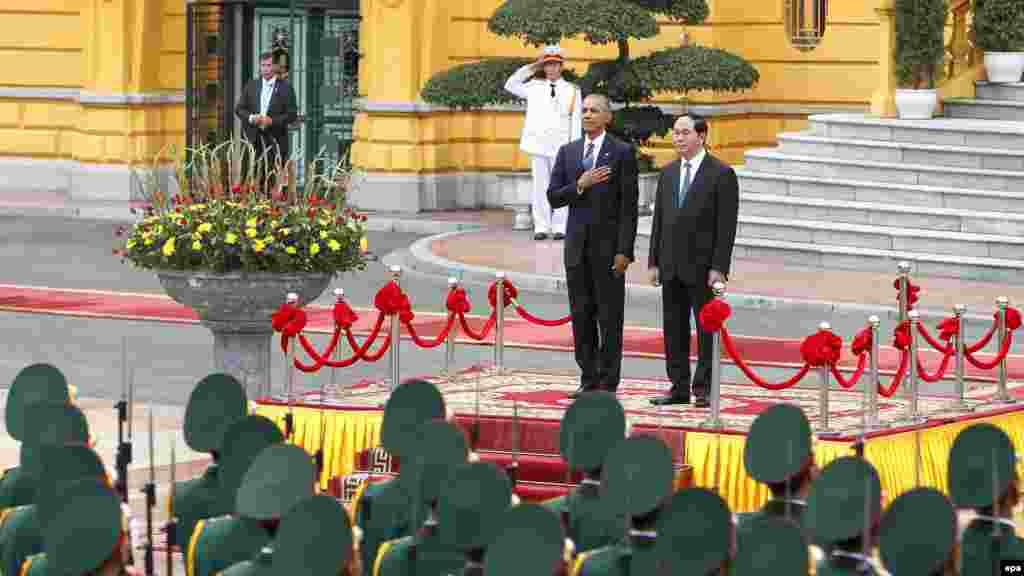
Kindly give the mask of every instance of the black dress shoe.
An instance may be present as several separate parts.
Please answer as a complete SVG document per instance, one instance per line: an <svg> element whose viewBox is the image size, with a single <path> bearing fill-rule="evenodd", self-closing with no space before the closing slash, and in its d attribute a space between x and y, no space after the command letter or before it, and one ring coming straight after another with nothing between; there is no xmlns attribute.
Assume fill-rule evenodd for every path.
<svg viewBox="0 0 1024 576"><path fill-rule="evenodd" d="M564 240L565 236L564 234L560 233L556 233L554 234L553 235L553 239L557 241L562 240Z"/></svg>
<svg viewBox="0 0 1024 576"><path fill-rule="evenodd" d="M548 235L547 234L542 232L539 232L534 234L533 239L539 241L547 239Z"/></svg>
<svg viewBox="0 0 1024 576"><path fill-rule="evenodd" d="M651 404L656 406L675 405L683 405L690 404L690 398L687 396L668 395L649 400Z"/></svg>
<svg viewBox="0 0 1024 576"><path fill-rule="evenodd" d="M710 399L706 396L696 396L694 404L695 408L706 408L710 407Z"/></svg>

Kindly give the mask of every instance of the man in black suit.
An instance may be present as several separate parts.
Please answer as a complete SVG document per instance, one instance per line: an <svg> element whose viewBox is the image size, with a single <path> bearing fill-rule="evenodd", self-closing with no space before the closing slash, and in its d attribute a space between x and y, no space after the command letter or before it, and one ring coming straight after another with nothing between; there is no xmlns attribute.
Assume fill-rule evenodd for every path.
<svg viewBox="0 0 1024 576"><path fill-rule="evenodd" d="M245 137L255 148L258 158L262 158L265 152L269 170L274 170L280 154L282 164L289 158L288 127L297 119L298 113L297 100L294 90L286 80L275 77L273 55L269 51L260 55L260 66L261 78L252 80L246 84L235 108L235 113L242 120Z"/></svg>
<svg viewBox="0 0 1024 576"><path fill-rule="evenodd" d="M650 400L655 405L686 404L690 402L690 312L696 317L698 338L698 361L692 384L696 407L709 407L711 357L710 334L704 331L699 319L699 311L713 296L711 288L715 282L726 282L729 273L738 217L738 182L734 169L705 151L708 124L702 117L691 113L678 118L673 127L673 143L682 158L664 167L660 175L653 218L648 263L652 284L662 286L664 339L667 373L673 385L668 395Z"/></svg>
<svg viewBox="0 0 1024 576"><path fill-rule="evenodd" d="M557 154L547 194L552 208L569 207L564 254L576 360L582 372L580 388L570 396L575 397L585 391L599 389L615 392L620 382L626 269L634 259L634 246L637 228L638 192L638 168L634 149L630 144L620 141L605 131L612 118L608 97L593 93L584 99L582 109L584 137L561 146Z"/></svg>

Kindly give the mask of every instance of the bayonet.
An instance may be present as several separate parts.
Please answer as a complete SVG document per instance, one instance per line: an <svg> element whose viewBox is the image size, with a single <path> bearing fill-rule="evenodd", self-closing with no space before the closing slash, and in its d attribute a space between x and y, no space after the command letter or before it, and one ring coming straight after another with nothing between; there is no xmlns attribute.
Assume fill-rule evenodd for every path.
<svg viewBox="0 0 1024 576"><path fill-rule="evenodd" d="M166 576L173 576L174 558L173 542L177 542L177 529L176 518L173 513L173 502L176 496L176 444L172 439L171 444L171 465L170 469L169 500L169 516L167 528L167 545L165 558L166 562L165 572ZM183 554L187 551L186 547L182 547Z"/></svg>
<svg viewBox="0 0 1024 576"><path fill-rule="evenodd" d="M153 521L153 508L155 505L155 470L154 429L152 408L150 408L148 417L149 439L149 481L145 486L143 491L146 497L146 529L145 572L146 576L154 576L154 570Z"/></svg>

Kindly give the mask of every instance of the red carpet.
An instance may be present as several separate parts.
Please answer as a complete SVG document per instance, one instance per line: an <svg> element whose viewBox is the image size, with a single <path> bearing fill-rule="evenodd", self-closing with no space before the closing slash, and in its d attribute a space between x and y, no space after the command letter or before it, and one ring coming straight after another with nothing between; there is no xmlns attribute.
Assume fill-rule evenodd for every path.
<svg viewBox="0 0 1024 576"><path fill-rule="evenodd" d="M193 324L199 322L194 312L163 295L91 290L81 290L0 284L0 310L81 317ZM509 308L510 317L506 321L506 346L514 348L568 351L573 350L571 326L539 327L522 320ZM765 366L801 366L800 348L801 340L733 335L739 353L749 363ZM627 325L624 334L624 355L628 357L663 357L663 345L658 329ZM330 334L334 329L329 307L311 306L306 308L308 315L307 334ZM417 311L414 324L421 337L434 337L446 323L446 315ZM898 352L886 344L880 351L879 368L883 373L892 374L898 365ZM367 334L377 314L377 309L358 308L359 319L353 330L358 336ZM1024 356L1012 355L1008 361L1009 379L1024 379ZM855 360L849 350L849 342L854 334L843 334L846 341L840 366L851 371L855 365ZM965 373L972 379L994 381L995 371L981 371L968 364ZM929 350L921 353L924 366L930 372L939 363L939 353ZM475 330L484 324L484 317L475 316L468 319ZM460 336L458 343L477 345L482 343ZM693 338L691 354L695 357L697 340ZM978 354L980 360L991 358L991 354ZM483 344L489 346L494 342L492 337ZM891 342L891 336L885 335L884 342Z"/></svg>

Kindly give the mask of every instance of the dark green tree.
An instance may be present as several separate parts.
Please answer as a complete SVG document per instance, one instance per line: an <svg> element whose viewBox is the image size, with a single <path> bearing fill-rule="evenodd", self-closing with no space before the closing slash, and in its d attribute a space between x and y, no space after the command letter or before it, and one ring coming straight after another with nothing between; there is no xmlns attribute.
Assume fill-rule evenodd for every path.
<svg viewBox="0 0 1024 576"><path fill-rule="evenodd" d="M733 92L752 88L759 80L758 70L742 58L722 50L690 44L663 49L641 57L632 57L629 40L656 37L660 31L656 16L663 15L686 25L697 25L708 17L707 0L506 0L488 20L488 29L499 36L519 38L527 44L538 47L581 36L589 43L597 45L616 44L619 53L615 59L591 63L583 77L578 78L566 69L567 80L579 83L584 93L603 92L624 107L615 111L611 132L639 146L654 135L666 136L674 119L649 103L655 93L664 92L685 94L692 91ZM430 78L420 94L426 102L465 110L478 109L490 105L515 103L517 98L503 89L504 82L514 71L533 60L518 58L500 58L465 64L444 71Z"/></svg>

